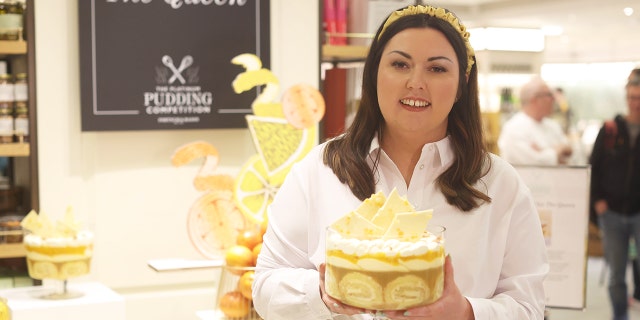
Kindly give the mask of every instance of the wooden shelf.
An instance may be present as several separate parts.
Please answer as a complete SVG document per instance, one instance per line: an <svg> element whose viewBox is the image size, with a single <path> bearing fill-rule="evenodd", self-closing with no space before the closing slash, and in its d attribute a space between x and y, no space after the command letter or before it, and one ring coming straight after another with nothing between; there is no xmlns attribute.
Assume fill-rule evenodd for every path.
<svg viewBox="0 0 640 320"><path fill-rule="evenodd" d="M3 143L5 144L0 143L0 156L11 157L25 157L29 156L30 152L30 147L28 143Z"/></svg>
<svg viewBox="0 0 640 320"><path fill-rule="evenodd" d="M0 244L0 259L9 258L14 258L25 257L26 255L26 250L23 243L9 243L7 244Z"/></svg>
<svg viewBox="0 0 640 320"><path fill-rule="evenodd" d="M26 41L21 40L11 41L3 40L1 41L0 42L0 54L26 54L27 52L27 45Z"/></svg>
<svg viewBox="0 0 640 320"><path fill-rule="evenodd" d="M369 46L342 45L322 45L322 61L347 60L364 60L368 54Z"/></svg>

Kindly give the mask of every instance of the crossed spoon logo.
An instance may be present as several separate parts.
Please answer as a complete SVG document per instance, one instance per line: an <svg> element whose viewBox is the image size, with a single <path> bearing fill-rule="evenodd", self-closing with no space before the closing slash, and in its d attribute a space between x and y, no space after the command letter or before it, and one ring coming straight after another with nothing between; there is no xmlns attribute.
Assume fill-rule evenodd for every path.
<svg viewBox="0 0 640 320"><path fill-rule="evenodd" d="M193 64L193 57L189 55L184 56L181 61L179 66L176 68L171 57L165 54L161 59L163 64L169 68L173 72L172 76L168 79L168 84L171 84L177 80L182 84L185 84L186 82L185 78L182 76L182 72Z"/></svg>

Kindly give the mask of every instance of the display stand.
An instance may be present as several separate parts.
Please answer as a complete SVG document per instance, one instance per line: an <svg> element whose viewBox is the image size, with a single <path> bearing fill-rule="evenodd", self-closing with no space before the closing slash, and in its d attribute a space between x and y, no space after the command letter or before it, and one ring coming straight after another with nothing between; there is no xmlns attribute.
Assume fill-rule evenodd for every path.
<svg viewBox="0 0 640 320"><path fill-rule="evenodd" d="M224 262L222 258L218 259L198 260L193 259L171 258L166 259L155 259L147 261L148 266L154 270L158 272L174 271L185 270L189 270L207 268L219 268L223 266Z"/></svg>
<svg viewBox="0 0 640 320"><path fill-rule="evenodd" d="M516 166L517 171L531 191L534 198L540 219L547 248L547 252L550 269L544 283L547 308L559 308L583 310L586 306L587 250L588 234L589 208L590 166L555 166L551 167L537 166Z"/></svg>
<svg viewBox="0 0 640 320"><path fill-rule="evenodd" d="M50 319L83 320L89 319L96 320L111 320L126 319L125 299L118 294L102 284L94 282L86 283L73 283L69 284L69 288L75 291L82 292L84 295L80 297L71 299L57 300L39 299L38 297L43 290L49 290L44 286L23 287L5 290L0 290L0 296L6 298L12 313L12 320L35 320Z"/></svg>

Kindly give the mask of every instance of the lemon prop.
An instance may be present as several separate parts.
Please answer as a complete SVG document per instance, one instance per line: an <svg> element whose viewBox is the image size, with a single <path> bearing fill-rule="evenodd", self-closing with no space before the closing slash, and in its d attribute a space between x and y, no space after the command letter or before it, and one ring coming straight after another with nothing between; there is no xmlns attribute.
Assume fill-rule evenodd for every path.
<svg viewBox="0 0 640 320"><path fill-rule="evenodd" d="M240 213L233 200L233 192L224 190L206 192L195 202L188 215L188 221L187 225L190 239L198 251L207 258L214 258L218 256L220 251L223 251L235 245L235 240L240 232L246 228L247 222L243 215Z"/></svg>
<svg viewBox="0 0 640 320"><path fill-rule="evenodd" d="M294 163L303 158L315 145L318 135L317 127L297 129L290 125L285 119L266 117L247 116L248 125L258 153L250 158L244 165L236 179L235 188L235 196L236 204L245 217L255 223L259 223L266 217L266 209L273 199L275 194L289 172Z"/></svg>
<svg viewBox="0 0 640 320"><path fill-rule="evenodd" d="M266 208L272 201L277 190L277 186L271 184L267 176L267 172L260 156L256 154L249 158L241 170L236 179L235 190L234 194L236 205L250 223L258 224L266 218Z"/></svg>
<svg viewBox="0 0 640 320"><path fill-rule="evenodd" d="M232 191L233 181L233 177L226 174L215 174L219 161L219 154L217 149L212 145L204 141L196 141L184 145L176 149L171 159L173 166L180 167L200 158L204 158L204 161L197 175L194 179L193 183L197 191L218 190L227 190Z"/></svg>
<svg viewBox="0 0 640 320"><path fill-rule="evenodd" d="M258 86L265 85L264 89L260 95L252 102L252 110L254 115L284 118L284 114L280 104L274 102L278 94L279 86L279 82L277 78L270 70L262 68L262 63L259 57L253 54L242 54L233 58L231 61L234 64L243 66L246 71L237 75L232 84L234 91L239 94Z"/></svg>
<svg viewBox="0 0 640 320"><path fill-rule="evenodd" d="M259 57L253 54L242 54L232 58L231 63L245 67L245 71L237 75L231 84L236 93L242 93L254 87L265 85L264 90L252 103L253 115L246 116L248 127L252 135L253 141L258 154L251 157L245 164L236 178L234 193L236 205L250 222L259 223L265 220L266 209L294 163L300 160L317 144L318 135L317 123L324 112L324 103L318 93L305 86L294 90L289 90L284 101L291 116L286 118L282 103L275 102L279 87L279 81L271 71L262 67L262 63ZM315 113L306 112L311 104ZM309 93L314 99L305 99ZM291 122L292 116L297 121Z"/></svg>
<svg viewBox="0 0 640 320"><path fill-rule="evenodd" d="M10 310L7 304L6 299L0 297L0 320L10 320L11 318Z"/></svg>
<svg viewBox="0 0 640 320"><path fill-rule="evenodd" d="M251 116L247 116L247 122L256 148L261 158L265 165L268 179L272 185L279 187L293 164L303 158L315 145L318 133L317 128L313 127L304 129L298 129L289 124L285 119Z"/></svg>

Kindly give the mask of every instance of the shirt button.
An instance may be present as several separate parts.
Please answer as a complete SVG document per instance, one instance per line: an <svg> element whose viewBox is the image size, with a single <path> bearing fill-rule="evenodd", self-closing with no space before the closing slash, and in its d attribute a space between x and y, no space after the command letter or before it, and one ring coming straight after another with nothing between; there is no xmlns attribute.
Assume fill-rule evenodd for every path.
<svg viewBox="0 0 640 320"><path fill-rule="evenodd" d="M421 171L424 167L424 164L421 164L419 168Z"/></svg>

